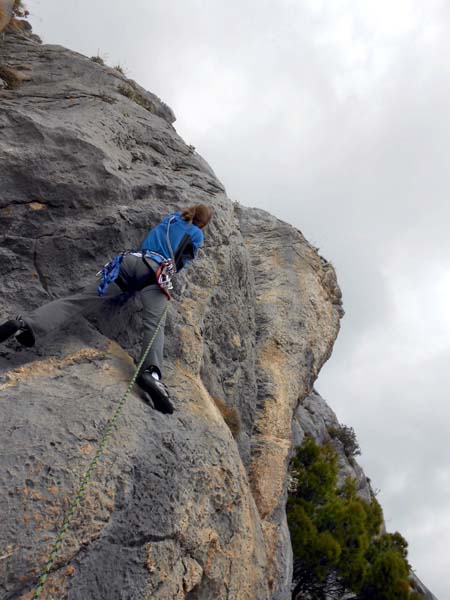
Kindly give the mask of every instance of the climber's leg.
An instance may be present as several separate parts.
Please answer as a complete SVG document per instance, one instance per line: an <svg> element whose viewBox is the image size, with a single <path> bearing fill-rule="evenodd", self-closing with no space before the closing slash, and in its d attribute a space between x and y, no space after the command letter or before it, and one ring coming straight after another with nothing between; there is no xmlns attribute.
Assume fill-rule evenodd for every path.
<svg viewBox="0 0 450 600"><path fill-rule="evenodd" d="M101 307L105 301L116 297L125 292L131 294L138 289L145 281L145 277L149 278L149 269L143 263L142 259L132 255L126 255L122 261L119 276L116 281L108 286L103 296L99 296L97 287L98 281L91 284L75 295L55 300L40 307L28 315L24 315L23 319L37 339L44 337L52 331L59 328L78 315L93 313ZM23 342L21 334L18 338L18 342Z"/></svg>
<svg viewBox="0 0 450 600"><path fill-rule="evenodd" d="M159 324L159 329L148 355L146 358L137 380L138 385L151 396L156 409L166 413L172 413L174 409L170 399L168 391L164 384L160 381L162 373L164 342L165 314L160 322L161 317L168 302L168 299L157 284L145 287L141 292L141 296L144 309L143 314L143 326L144 334L141 357L146 350Z"/></svg>
<svg viewBox="0 0 450 600"><path fill-rule="evenodd" d="M143 307L143 317L142 322L144 334L142 345L142 351L141 356L145 351L158 325L160 319L169 300L157 284L148 286L141 291L141 296ZM164 316L160 324L158 332L143 366L144 370L151 366L157 370L159 377L162 375L162 371L164 344L164 330L166 317Z"/></svg>
<svg viewBox="0 0 450 600"><path fill-rule="evenodd" d="M23 320L30 330L35 341L39 341L52 331L58 329L78 315L88 314L98 309L105 301L118 296L123 293L119 286L114 283L108 287L104 296L100 297L97 290L97 283L93 283L77 294L49 302L30 313L22 316ZM27 346L34 345L29 343L30 337L26 332L17 335L17 340Z"/></svg>
<svg viewBox="0 0 450 600"><path fill-rule="evenodd" d="M0 326L0 342L4 341L13 335L17 335L17 340L25 346L32 346L51 332L58 329L78 315L93 313L101 307L104 302L120 295L126 290L131 294L151 279L150 269L144 265L142 259L128 254L123 259L118 279L107 287L104 296L99 296L97 288L99 282L94 282L78 293L67 297L54 300L44 305L30 313L9 321Z"/></svg>
<svg viewBox="0 0 450 600"><path fill-rule="evenodd" d="M143 307L143 318L142 322L144 335L143 339L141 357L145 351L157 327L168 301L167 297L157 284L154 270L149 265L156 270L159 265L153 261L144 262L140 256L139 258L131 254L124 257L120 273L123 286L134 291L139 291ZM143 366L143 370L153 366L161 378L163 356L165 316L160 325L158 333Z"/></svg>

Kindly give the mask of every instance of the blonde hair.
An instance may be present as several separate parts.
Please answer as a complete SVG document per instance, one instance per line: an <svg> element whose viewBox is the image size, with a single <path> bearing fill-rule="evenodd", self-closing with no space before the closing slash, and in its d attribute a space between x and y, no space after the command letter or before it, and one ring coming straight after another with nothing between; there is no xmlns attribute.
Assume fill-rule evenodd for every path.
<svg viewBox="0 0 450 600"><path fill-rule="evenodd" d="M211 219L213 214L213 209L207 205L201 204L197 204L199 205L194 205L183 210L181 215L182 219L197 226L201 228L205 227Z"/></svg>

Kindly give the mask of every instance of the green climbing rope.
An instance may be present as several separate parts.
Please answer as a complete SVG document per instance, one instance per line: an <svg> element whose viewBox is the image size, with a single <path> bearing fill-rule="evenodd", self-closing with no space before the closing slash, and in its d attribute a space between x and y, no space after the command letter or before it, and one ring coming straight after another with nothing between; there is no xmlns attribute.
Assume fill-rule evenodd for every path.
<svg viewBox="0 0 450 600"><path fill-rule="evenodd" d="M99 443L98 448L87 469L82 480L75 497L71 504L51 551L47 562L44 567L31 600L37 600L43 590L45 584L73 517L83 498L87 486L93 474L98 462L104 453L105 447L109 437L115 427L129 394L135 383L139 372L144 363L160 329L163 319L169 307L169 302L160 317L153 335L140 361L135 370L134 374L126 391L121 399L115 412L108 424Z"/></svg>

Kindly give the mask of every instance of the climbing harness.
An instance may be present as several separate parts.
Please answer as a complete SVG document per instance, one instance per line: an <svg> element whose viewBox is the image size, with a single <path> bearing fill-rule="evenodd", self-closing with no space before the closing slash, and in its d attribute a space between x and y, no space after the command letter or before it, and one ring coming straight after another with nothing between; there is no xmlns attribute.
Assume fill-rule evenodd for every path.
<svg viewBox="0 0 450 600"><path fill-rule="evenodd" d="M130 254L141 257L148 268L153 271L152 267L148 264L147 259L155 259L159 266L156 272L156 281L158 285L170 301L171 297L169 290L173 289L172 279L177 270L177 262L174 255L170 240L170 225L176 219L173 216L168 222L166 234L166 241L171 257L168 259L164 256L153 250L133 251L125 251L119 254L106 264L96 275L100 280L98 287L98 292L99 296L104 296L107 288L110 284L117 281L120 287L120 281L118 281L121 264L125 256ZM182 243L187 244L183 238Z"/></svg>
<svg viewBox="0 0 450 600"><path fill-rule="evenodd" d="M76 511L82 500L87 486L101 457L103 456L106 444L114 428L132 388L156 338L164 318L169 308L168 302L160 317L153 335L135 371L126 391L122 397L114 414L107 426L99 443L98 448L85 473L74 499L71 504L49 556L49 559L44 567L31 600L38 600L61 546L67 531Z"/></svg>

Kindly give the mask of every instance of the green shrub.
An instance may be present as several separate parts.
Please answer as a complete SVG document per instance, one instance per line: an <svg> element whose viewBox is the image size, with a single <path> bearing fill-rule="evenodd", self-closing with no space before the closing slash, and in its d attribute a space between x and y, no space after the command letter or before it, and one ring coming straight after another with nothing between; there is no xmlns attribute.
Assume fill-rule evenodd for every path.
<svg viewBox="0 0 450 600"><path fill-rule="evenodd" d="M340 441L343 445L345 453L348 459L350 459L356 456L361 454L361 451L356 436L354 429L345 425L340 425L336 427L329 427L328 432L331 437Z"/></svg>
<svg viewBox="0 0 450 600"><path fill-rule="evenodd" d="M312 599L339 599L346 593L354 593L357 600L413 600L414 596L408 581L410 567L407 561L407 543L399 533L380 535L383 518L381 507L375 498L368 502L358 497L354 481L348 479L341 488L337 489L337 455L330 446L319 447L312 439L306 438L293 459L290 472L291 480L287 510L288 520L294 557L293 600L309 595Z"/></svg>
<svg viewBox="0 0 450 600"><path fill-rule="evenodd" d="M372 555L372 560L369 567L359 596L365 600L408 600L410 597L410 586L408 580L409 569L406 561L396 549L392 548L391 550L375 551Z"/></svg>

